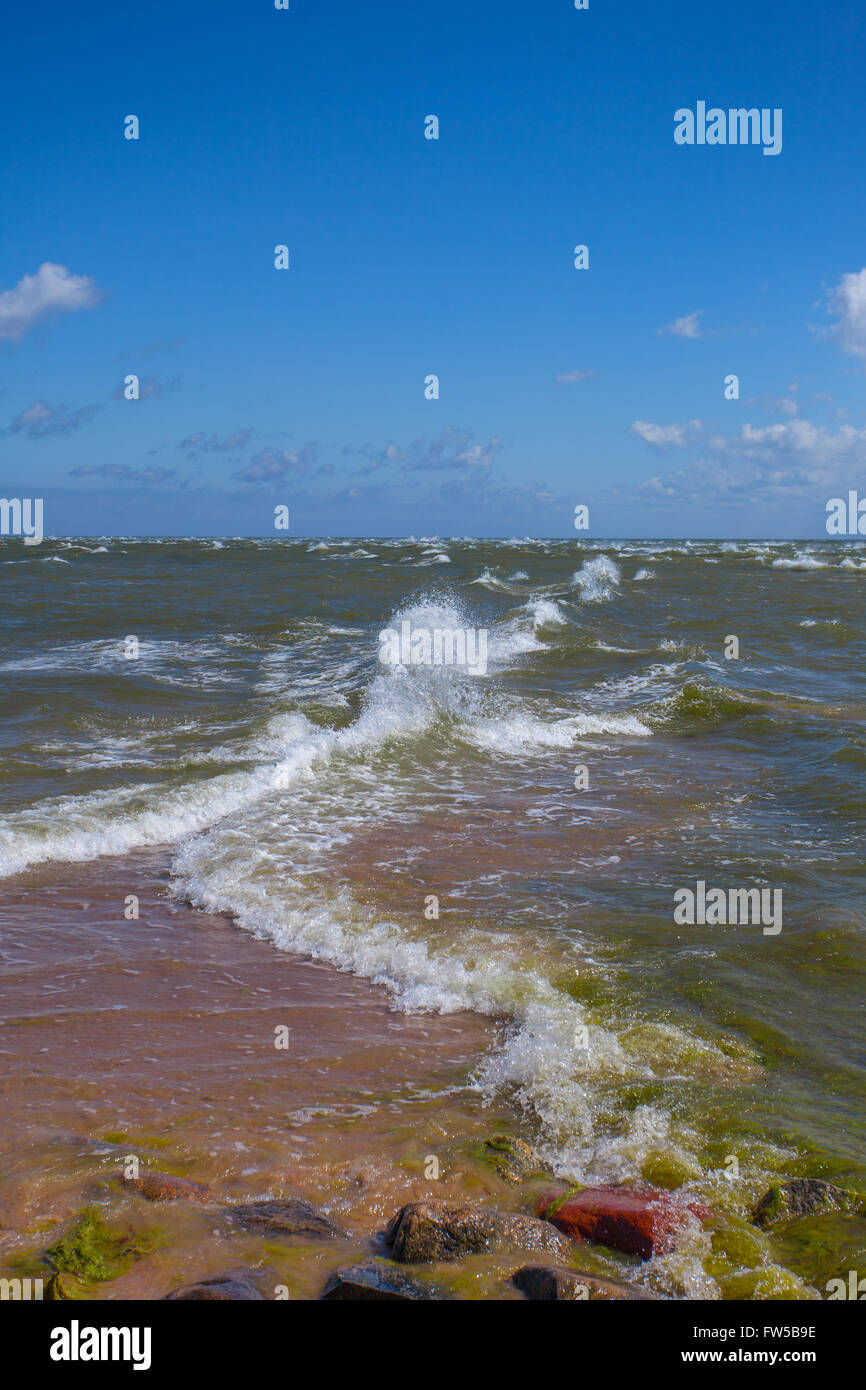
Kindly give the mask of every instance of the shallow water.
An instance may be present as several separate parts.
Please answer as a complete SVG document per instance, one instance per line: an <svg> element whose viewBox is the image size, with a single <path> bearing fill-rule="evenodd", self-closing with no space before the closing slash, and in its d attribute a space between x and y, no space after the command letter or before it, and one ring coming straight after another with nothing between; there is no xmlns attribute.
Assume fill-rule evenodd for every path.
<svg viewBox="0 0 866 1390"><path fill-rule="evenodd" d="M106 540L0 548L4 590L0 867L10 884L64 885L74 864L131 853L127 893L136 893L136 854L164 846L175 901L222 914L280 951L314 958L373 982L394 1010L488 1019L460 1066L474 1093L516 1113L558 1171L581 1180L649 1179L699 1192L718 1210L743 1218L775 1175L816 1174L866 1188L866 1047L864 1043L864 659L866 547L843 544L401 541L303 542ZM383 666L377 634L406 620L417 627L486 629L489 655L484 675L454 666ZM701 882L724 889L762 887L782 894L782 927L676 924L673 893ZM719 1296L719 1260L700 1241L668 1272L672 1289ZM764 1258L809 1283L803 1260L787 1249ZM724 656L729 636L739 637L739 660Z"/></svg>

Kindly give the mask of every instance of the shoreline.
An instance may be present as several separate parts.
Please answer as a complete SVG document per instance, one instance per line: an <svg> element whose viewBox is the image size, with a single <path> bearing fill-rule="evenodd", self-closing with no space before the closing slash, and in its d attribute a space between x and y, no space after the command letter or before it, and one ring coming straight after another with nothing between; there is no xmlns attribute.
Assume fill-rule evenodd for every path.
<svg viewBox="0 0 866 1390"><path fill-rule="evenodd" d="M7 984L0 1030L6 1134L0 1141L0 1278L44 1279L50 1298L139 1301L168 1298L411 1299L813 1299L819 1296L807 1249L828 1239L842 1252L866 1219L866 1200L822 1180L798 1178L764 1195L771 1226L706 1207L687 1187L669 1190L640 1183L585 1187L556 1177L526 1142L526 1120L504 1101L486 1102L471 1080L474 1067L501 1037L501 1024L473 1013L406 1014L392 1008L385 989L323 962L285 952L219 916L177 901L168 893L170 852L164 847L80 864L46 865L9 881L0 908L0 952ZM140 915L126 918L133 889Z"/></svg>
<svg viewBox="0 0 866 1390"><path fill-rule="evenodd" d="M516 1127L508 1108L484 1106L468 1080L474 1062L495 1039L496 1025L473 1014L402 1014L391 1008L384 990L324 963L282 952L223 918L177 902L167 895L169 851L160 849L73 865L47 865L6 882L0 912L0 936L6 980L0 1039L6 1138L0 1147L0 1266L14 1264L51 1240L87 1203L104 1199L124 1158L136 1154L143 1166L208 1183L226 1203L294 1195L322 1204L366 1242L401 1204L430 1196L466 1198L466 1182L454 1165L454 1154L497 1126ZM147 1218L171 1229L171 1258L158 1251L97 1296L159 1297L184 1279L218 1273L243 1253L244 1239L207 1238L198 1215L166 1204L151 1208L124 1193L111 1207L123 1220ZM133 890L139 899L139 920L124 919L124 901ZM442 1172L436 1183L424 1179L425 1159L434 1155ZM320 1282L319 1255L299 1262L309 1265L310 1290ZM275 1047L276 1029L288 1030L287 1046Z"/></svg>

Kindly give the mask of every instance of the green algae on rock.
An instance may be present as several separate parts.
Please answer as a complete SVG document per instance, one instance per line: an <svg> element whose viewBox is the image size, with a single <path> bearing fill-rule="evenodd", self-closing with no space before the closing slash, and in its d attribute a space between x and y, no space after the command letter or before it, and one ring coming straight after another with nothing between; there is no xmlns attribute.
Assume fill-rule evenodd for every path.
<svg viewBox="0 0 866 1390"><path fill-rule="evenodd" d="M477 1155L483 1163L492 1168L502 1180L512 1185L516 1185L531 1177L544 1175L548 1172L540 1157L525 1140L501 1134L484 1141L477 1151Z"/></svg>
<svg viewBox="0 0 866 1390"><path fill-rule="evenodd" d="M420 1263L457 1260L466 1255L494 1252L541 1251L567 1260L572 1256L573 1244L544 1221L522 1214L436 1200L407 1204L396 1213L387 1227L384 1238L393 1258L401 1263Z"/></svg>
<svg viewBox="0 0 866 1390"><path fill-rule="evenodd" d="M766 1229L779 1222L820 1212L863 1211L866 1206L866 1200L861 1196L821 1179L811 1178L799 1178L773 1186L759 1202L755 1210L753 1219L756 1224Z"/></svg>
<svg viewBox="0 0 866 1390"><path fill-rule="evenodd" d="M115 1278L127 1271L136 1253L135 1240L131 1232L112 1231L102 1220L97 1207L89 1206L84 1208L76 1222L66 1234L45 1251L45 1255L58 1273L70 1273L78 1276L87 1282L99 1282Z"/></svg>

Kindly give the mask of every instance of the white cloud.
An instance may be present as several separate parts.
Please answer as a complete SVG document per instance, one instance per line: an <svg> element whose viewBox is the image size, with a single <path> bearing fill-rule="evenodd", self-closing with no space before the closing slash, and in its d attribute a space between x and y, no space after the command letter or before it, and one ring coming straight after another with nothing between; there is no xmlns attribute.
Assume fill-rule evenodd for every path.
<svg viewBox="0 0 866 1390"><path fill-rule="evenodd" d="M701 432L702 425L698 419L683 424L673 423L666 426L636 419L630 427L628 432L642 439L652 447L661 450L666 450L672 447L684 448Z"/></svg>
<svg viewBox="0 0 866 1390"><path fill-rule="evenodd" d="M101 407L97 405L87 405L72 411L64 404L53 407L38 399L28 408L19 414L10 424L9 433L25 433L27 437L36 439L55 434L64 435L70 434L91 420Z"/></svg>
<svg viewBox="0 0 866 1390"><path fill-rule="evenodd" d="M851 272L844 275L829 297L829 310L837 316L838 321L831 331L838 339L844 350L866 360L866 267L857 272Z"/></svg>
<svg viewBox="0 0 866 1390"><path fill-rule="evenodd" d="M559 383L578 383L595 377L597 374L594 369L587 369L585 370L578 369L557 375L555 379Z"/></svg>
<svg viewBox="0 0 866 1390"><path fill-rule="evenodd" d="M715 457L703 458L673 473L655 476L642 485L641 492L647 501L722 502L731 504L780 502L789 503L845 491L861 478L866 467L866 430L843 425L834 430L800 418L759 428L747 424L734 436L713 436L706 444Z"/></svg>
<svg viewBox="0 0 866 1390"><path fill-rule="evenodd" d="M667 333L689 339L694 339L704 336L699 321L704 311L698 310L676 320L671 324L658 330L658 334L662 335Z"/></svg>
<svg viewBox="0 0 866 1390"><path fill-rule="evenodd" d="M39 268L35 275L24 276L13 288L0 292L0 339L18 340L39 320L52 313L74 312L80 309L93 306L99 299L99 291L93 280L85 276L74 276L62 265L45 262Z"/></svg>
<svg viewBox="0 0 866 1390"><path fill-rule="evenodd" d="M746 423L737 435L728 437L716 436L710 442L710 447L729 456L744 458L806 460L817 474L841 462L863 466L866 462L866 430L844 425L835 430L823 425L816 425L803 417L791 421L757 428Z"/></svg>

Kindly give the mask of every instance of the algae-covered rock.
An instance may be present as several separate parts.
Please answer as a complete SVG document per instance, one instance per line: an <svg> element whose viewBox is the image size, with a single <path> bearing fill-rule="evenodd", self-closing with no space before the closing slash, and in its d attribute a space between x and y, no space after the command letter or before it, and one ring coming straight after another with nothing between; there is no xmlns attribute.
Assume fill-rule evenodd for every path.
<svg viewBox="0 0 866 1390"><path fill-rule="evenodd" d="M85 1297L79 1285L73 1276L62 1277L59 1272L55 1272L45 1285L44 1299L48 1301L70 1301Z"/></svg>
<svg viewBox="0 0 866 1390"><path fill-rule="evenodd" d="M758 1269L740 1270L718 1279L723 1300L785 1301L792 1300L815 1300L818 1296L815 1291L804 1284L798 1276L775 1263Z"/></svg>
<svg viewBox="0 0 866 1390"><path fill-rule="evenodd" d="M731 1218L711 1233L711 1254L707 1262L708 1271L716 1278L733 1269L741 1269L768 1264L770 1256L770 1242L768 1237L744 1221L736 1218Z"/></svg>
<svg viewBox="0 0 866 1390"><path fill-rule="evenodd" d="M540 1157L530 1145L521 1139L505 1135L497 1135L483 1142L479 1155L482 1161L492 1168L504 1181L514 1185L518 1184L533 1176L543 1176L546 1170Z"/></svg>
<svg viewBox="0 0 866 1390"><path fill-rule="evenodd" d="M671 1153L661 1150L653 1150L647 1154L642 1165L641 1174L643 1181L656 1188L674 1190L701 1176L701 1169L698 1163L684 1155Z"/></svg>
<svg viewBox="0 0 866 1390"><path fill-rule="evenodd" d="M527 1265L516 1271L511 1277L510 1282L524 1293L527 1299L538 1301L611 1301L656 1299L656 1295L644 1289L571 1269L555 1266Z"/></svg>
<svg viewBox="0 0 866 1390"><path fill-rule="evenodd" d="M128 1269L136 1252L134 1238L131 1232L116 1232L104 1224L96 1207L91 1206L85 1208L68 1233L45 1251L46 1256L57 1272L74 1274L88 1282L98 1282L118 1277Z"/></svg>
<svg viewBox="0 0 866 1390"><path fill-rule="evenodd" d="M551 1254L561 1259L569 1259L573 1248L570 1241L553 1229L548 1223L523 1214L433 1200L405 1205L394 1215L385 1233L385 1242L395 1260L405 1263L457 1260L466 1255L531 1250Z"/></svg>
<svg viewBox="0 0 866 1390"><path fill-rule="evenodd" d="M754 1223L766 1229L780 1222L825 1211L836 1212L863 1209L863 1199L855 1194L821 1179L809 1178L798 1178L771 1188L758 1203L753 1216Z"/></svg>

